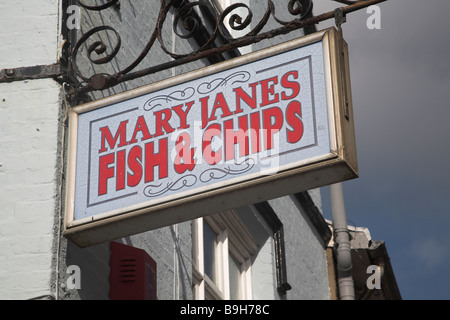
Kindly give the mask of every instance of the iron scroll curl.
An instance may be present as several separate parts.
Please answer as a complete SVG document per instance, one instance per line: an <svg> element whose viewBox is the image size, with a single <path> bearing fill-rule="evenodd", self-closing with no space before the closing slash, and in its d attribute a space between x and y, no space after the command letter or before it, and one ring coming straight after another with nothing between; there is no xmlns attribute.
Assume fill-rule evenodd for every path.
<svg viewBox="0 0 450 320"><path fill-rule="evenodd" d="M121 69L113 74L103 73L96 73L91 70L89 75L78 67L77 60L81 47L85 47L88 60L96 65L104 65L110 63L118 54L122 46L122 41L119 33L113 26L97 26L82 34L69 53L69 67L81 81L78 85L77 91L86 92L97 90L103 90L123 82L189 62L201 59L206 56L228 51L244 46L253 41L255 37L268 38L274 35L261 34L264 27L271 17L282 26L297 24L312 13L312 0L290 0L286 2L286 11L292 16L292 20L285 21L278 17L275 11L275 6L273 0L267 0L266 9L260 21L254 21L254 16L250 7L242 3L236 3L229 6L219 13L213 6L211 1L160 0L160 5L156 24L145 46L135 60L126 66L118 67ZM177 53L168 48L164 42L163 35L163 29L168 20L169 12L174 12L172 27L172 33L181 39L192 39L201 25L198 13L199 9L208 10L215 15L215 20L206 39L198 48L186 53ZM157 42L165 54L171 57L171 61L159 65L147 66L140 70L136 70L153 48ZM109 0L103 4L88 4L84 1L77 0L78 4L86 10L98 12L119 6L119 0ZM94 36L100 32L109 32L116 40L114 45L109 45ZM216 48L215 41L219 36L228 42L220 48ZM231 31L241 31L248 30L245 34L234 38Z"/></svg>

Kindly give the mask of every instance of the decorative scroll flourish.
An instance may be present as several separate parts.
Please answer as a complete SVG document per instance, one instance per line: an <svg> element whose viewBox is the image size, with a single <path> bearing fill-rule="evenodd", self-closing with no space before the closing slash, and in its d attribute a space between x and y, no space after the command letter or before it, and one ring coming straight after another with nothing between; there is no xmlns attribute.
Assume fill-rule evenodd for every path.
<svg viewBox="0 0 450 320"><path fill-rule="evenodd" d="M215 10L212 6L210 2L204 1L195 1L184 5L178 9L174 16L174 19L172 27L174 33L179 37L183 39L187 39L194 38L196 33L200 31L199 28L202 24L199 14L195 14L194 7L201 7L212 12ZM174 59L185 57L188 54L178 54L169 50L165 45L160 33L158 35L158 40L163 50ZM218 35L214 32L202 46L194 52L200 52L211 46L214 42L217 36ZM163 28L163 25L166 15L165 15L158 19L160 32ZM186 33L184 34L180 32L178 26L181 24Z"/></svg>
<svg viewBox="0 0 450 320"><path fill-rule="evenodd" d="M154 184L146 185L143 191L144 195L151 198L160 196L170 191L175 191L194 186L199 181L203 183L207 183L213 180L218 180L226 177L230 175L241 175L251 170L255 164L255 160L251 158L247 158L241 162L225 166L224 167L212 168L205 170L197 176L193 174L188 174L181 177L175 181L170 181L166 183Z"/></svg>
<svg viewBox="0 0 450 320"><path fill-rule="evenodd" d="M300 28L305 26L302 21L312 10L312 0L293 0L287 1L287 10L294 18L287 22L278 18L275 12L275 6L272 0L267 0L267 8L260 21L254 21L254 16L250 7L241 3L236 3L224 9L222 13L218 13L210 1L201 0L197 1L160 0L160 6L155 29L151 32L146 45L135 61L124 67L114 74L92 72L88 76L85 71L82 72L77 64L77 57L80 53L80 47L87 47L87 58L96 65L101 65L111 62L121 49L122 42L118 31L110 26L101 26L95 27L82 35L74 45L69 55L69 71L72 70L81 81L76 92L87 92L95 90L103 90L123 82L189 62L215 55L268 38ZM182 39L196 38L201 30L203 36L206 40L201 41L199 48L187 53L181 53L173 52L166 47L162 36L168 32L162 32L163 27L168 20L168 14L173 8L175 12L172 28L175 35ZM158 42L162 50L174 60L135 71L154 46ZM119 7L119 0L109 0L102 4L87 5L88 0L77 0L80 5L87 10L96 11L109 10L111 6ZM261 33L261 31L271 16L284 27L289 26L290 29ZM207 29L202 23L200 12L206 10L217 18L210 20L211 26ZM94 40L94 35L100 32L108 32L108 42L100 40ZM240 31L250 29L245 35L235 38L230 35L230 31ZM219 37L229 42L217 48L216 41ZM229 28L225 28L225 21L228 21ZM115 41L111 48L111 36ZM211 30L207 35L205 30ZM257 35L260 39L254 39Z"/></svg>
<svg viewBox="0 0 450 320"><path fill-rule="evenodd" d="M182 101L186 100L190 98L194 95L195 91L195 89L191 87L189 87L183 90L178 90L173 92L168 95L160 95L152 98L145 102L144 107L143 107L145 111L150 111L155 108L161 106L161 102L158 101L162 101L166 102L177 101Z"/></svg>
<svg viewBox="0 0 450 320"><path fill-rule="evenodd" d="M148 185L144 188L143 192L145 196L150 197L157 197L162 195L170 191L176 191L181 189L185 187L190 187L194 185L197 181L197 177L191 173L187 175L183 176L174 182L168 182L164 184Z"/></svg>
<svg viewBox="0 0 450 320"><path fill-rule="evenodd" d="M84 76L77 66L76 59L78 52L79 48L93 35L99 32L104 31L108 31L112 32L117 39L116 45L109 54L101 58L94 59L92 56L94 52L98 55L104 54L107 50L107 46L104 42L100 41L95 41L88 47L87 52L87 56L90 61L95 64L104 64L109 62L116 56L119 51L121 44L121 39L119 34L114 28L107 26L100 26L92 29L85 33L79 40L75 46L72 51L72 65L73 69L78 76L85 81L90 80Z"/></svg>
<svg viewBox="0 0 450 320"><path fill-rule="evenodd" d="M233 165L229 165L225 167L219 168L211 168L206 170L201 173L199 177L200 181L204 183L208 182L212 180L216 180L221 179L229 175L240 175L252 169L255 165L255 161L250 158L246 158L243 162Z"/></svg>
<svg viewBox="0 0 450 320"><path fill-rule="evenodd" d="M232 84L239 83L244 83L248 81L250 79L251 75L249 72L245 71L241 71L231 74L225 78L217 78L213 80L210 82L205 82L199 85L197 89L198 93L203 94L208 94L215 90L219 87L224 86L233 79Z"/></svg>
<svg viewBox="0 0 450 320"><path fill-rule="evenodd" d="M226 84L230 82L233 84L238 83L245 83L250 79L251 75L248 71L240 71L234 73L230 75L225 78L217 78L209 82L204 82L199 85L196 90L192 87L188 87L183 90L177 90L167 95L160 95L153 97L145 102L143 108L146 111L150 111L157 107L159 107L165 102L169 102L176 101L178 102L185 101L193 97L196 91L201 94L208 94L222 86L228 85Z"/></svg>

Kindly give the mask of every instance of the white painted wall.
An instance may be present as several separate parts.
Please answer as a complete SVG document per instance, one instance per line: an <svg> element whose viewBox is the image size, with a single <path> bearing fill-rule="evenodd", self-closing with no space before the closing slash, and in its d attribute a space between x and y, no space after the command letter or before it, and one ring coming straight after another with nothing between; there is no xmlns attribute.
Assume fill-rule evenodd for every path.
<svg viewBox="0 0 450 320"><path fill-rule="evenodd" d="M0 299L28 299L43 295L53 294L51 288L55 278L54 269L54 248L55 220L57 204L58 136L59 120L61 105L60 98L61 86L52 79L42 79L7 83L0 83L0 270ZM11 1L0 0L0 69L57 63L60 0L44 0L40 1L20 0Z"/></svg>
<svg viewBox="0 0 450 320"><path fill-rule="evenodd" d="M59 22L60 0L42 0L38 1L32 0L0 0L0 65L0 69L39 65L56 63L59 29Z"/></svg>

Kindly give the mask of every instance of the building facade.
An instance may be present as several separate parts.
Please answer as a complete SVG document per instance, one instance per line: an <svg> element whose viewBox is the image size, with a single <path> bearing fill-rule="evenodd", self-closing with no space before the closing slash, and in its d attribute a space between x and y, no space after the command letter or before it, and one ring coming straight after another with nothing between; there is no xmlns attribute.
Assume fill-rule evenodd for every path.
<svg viewBox="0 0 450 320"><path fill-rule="evenodd" d="M184 299L336 299L333 251L328 248L332 235L329 223L322 217L320 189L316 189L225 211L85 248L81 248L63 236L67 135L67 110L75 105L96 100L162 80L304 35L312 30L299 30L216 55L173 67L101 90L73 95L73 84L82 85L95 74L113 74L134 63L145 49L151 34L157 26L162 29L159 47L154 47L140 63L148 66L171 62L172 58L164 52L164 48L173 52L188 53L202 46L215 22L215 17L235 2L223 0L212 1L206 8L193 6L189 12L179 12L189 1L173 1L162 24L158 19L160 2L156 1L132 1L120 2L101 10L94 10L81 2L65 0L47 0L37 3L21 0L12 4L0 3L2 22L7 26L0 35L5 45L0 48L0 66L3 72L0 87L1 136L0 179L1 191L0 238L1 245L0 299L144 299L175 300ZM114 26L99 31L96 40L79 46L76 61L70 59L71 53L84 35L99 26ZM239 1L250 6L255 24L266 13L267 2ZM104 54L116 46L120 47L118 54L108 63L99 63L91 56ZM292 15L286 10L287 3L277 2L275 10L288 21ZM186 39L182 36L195 26L192 19L185 19L188 14L196 19L201 31ZM227 41L225 36L215 39L218 47ZM275 20L264 25L268 31L276 25ZM236 9L245 17L247 9L242 6ZM256 26L251 24L244 32Z"/></svg>

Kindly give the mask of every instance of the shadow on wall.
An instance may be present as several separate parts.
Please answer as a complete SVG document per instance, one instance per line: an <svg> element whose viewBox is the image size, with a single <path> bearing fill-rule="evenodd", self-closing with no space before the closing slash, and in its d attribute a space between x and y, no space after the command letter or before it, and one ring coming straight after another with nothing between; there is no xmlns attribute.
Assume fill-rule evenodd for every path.
<svg viewBox="0 0 450 320"><path fill-rule="evenodd" d="M61 290L60 298L66 300L108 300L109 288L109 264L110 248L109 243L102 244L86 248L81 248L69 241L67 243L66 270L61 271ZM79 272L79 276L75 273Z"/></svg>

